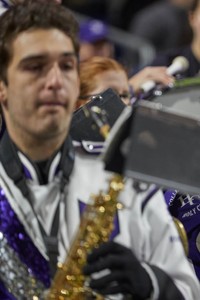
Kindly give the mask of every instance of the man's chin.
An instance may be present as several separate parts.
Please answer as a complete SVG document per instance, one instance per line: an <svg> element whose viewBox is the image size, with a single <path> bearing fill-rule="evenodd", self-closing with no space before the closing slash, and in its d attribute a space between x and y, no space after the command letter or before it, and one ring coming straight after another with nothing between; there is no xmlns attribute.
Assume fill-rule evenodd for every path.
<svg viewBox="0 0 200 300"><path fill-rule="evenodd" d="M36 132L36 136L40 139L47 140L47 139L51 139L55 138L56 139L60 137L66 136L68 132L68 126L60 126L60 124L50 123L52 124L50 124L44 128L39 130Z"/></svg>

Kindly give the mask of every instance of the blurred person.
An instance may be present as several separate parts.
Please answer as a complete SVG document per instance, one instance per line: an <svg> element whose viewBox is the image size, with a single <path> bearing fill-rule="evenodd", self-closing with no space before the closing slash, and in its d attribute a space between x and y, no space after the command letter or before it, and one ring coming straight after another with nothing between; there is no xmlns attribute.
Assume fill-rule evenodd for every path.
<svg viewBox="0 0 200 300"><path fill-rule="evenodd" d="M166 87L170 86L169 87L173 84L175 80L174 76L168 74L167 71L167 67L163 66L147 66L142 69L129 78L129 84L132 88L134 92L135 96L140 98L144 92L142 86L147 82L152 81L156 83L154 84L161 84L159 85Z"/></svg>
<svg viewBox="0 0 200 300"><path fill-rule="evenodd" d="M85 61L80 63L80 93L79 98L77 102L77 108L82 105L89 101L92 96L96 95L101 93L109 88L111 88L117 92L121 98L122 101L126 104L130 104L130 93L128 81L128 76L126 71L124 67L114 59L99 56L95 56Z"/></svg>
<svg viewBox="0 0 200 300"><path fill-rule="evenodd" d="M134 34L145 39L151 43L155 48L158 52L170 49L170 48L185 45L191 41L191 32L188 21L187 14L187 9L193 0L163 0L152 4L140 11L134 16L130 25L129 30Z"/></svg>
<svg viewBox="0 0 200 300"><path fill-rule="evenodd" d="M103 21L94 19L90 19L80 24L80 61L82 61L86 60L91 57L95 56L112 57L114 56L114 47L113 43L109 41L108 34L108 27Z"/></svg>
<svg viewBox="0 0 200 300"><path fill-rule="evenodd" d="M0 171L0 245L1 249L0 262L0 298L8 300L19 299L43 299L43 289L49 288L52 276L49 266L56 267L58 261L63 262L70 249L75 232L80 229L80 214L89 202L91 193L98 195L99 191L107 191L108 181L113 174L104 170L104 163L82 152L75 152L68 133L74 107L79 91L78 54L79 47L77 30L78 25L72 14L64 8L51 3L47 4L34 0L28 5L23 4L14 6L0 17L0 100L8 129L1 142ZM135 189L133 179L125 181L124 189L117 200L123 203L121 210L117 210L114 222L110 221L109 227L115 224L112 239L90 250L85 266L80 269L90 278L89 285L94 291L107 296L112 294L112 299L119 299L119 296L145 300L149 298L155 299L198 300L200 292L197 280L185 256L175 227L164 202L162 192L154 186L150 186L143 190ZM80 259L72 261L72 265L80 263ZM100 228L91 228L91 219L89 231ZM88 248L87 242L80 245ZM102 216L102 202L101 204L100 217ZM63 281L67 280L65 271ZM109 274L103 271L109 270Z"/></svg>
<svg viewBox="0 0 200 300"><path fill-rule="evenodd" d="M130 101L131 97L136 96L141 92L141 87L143 83L149 80L153 80L156 82L162 83L163 85L167 85L171 84L175 79L171 76L167 75L166 71L166 67L146 67L130 78L129 78L125 67L113 58L97 57L99 56L90 58L86 61L80 63L80 93L79 98L77 104L77 108L84 104L90 100L91 96L104 92L106 89L111 88L117 92L121 98L121 100L127 105L131 105Z"/></svg>
<svg viewBox="0 0 200 300"><path fill-rule="evenodd" d="M168 66L171 64L175 57L179 56L183 56L186 57L189 63L189 67L186 71L181 74L184 77L193 77L197 75L199 75L200 65L200 10L200 1L198 0L193 0L192 4L189 6L188 11L188 17L190 25L192 30L193 36L191 43L183 47L173 48L168 51L161 53L155 58L151 64L152 66L156 66L160 65L164 66Z"/></svg>

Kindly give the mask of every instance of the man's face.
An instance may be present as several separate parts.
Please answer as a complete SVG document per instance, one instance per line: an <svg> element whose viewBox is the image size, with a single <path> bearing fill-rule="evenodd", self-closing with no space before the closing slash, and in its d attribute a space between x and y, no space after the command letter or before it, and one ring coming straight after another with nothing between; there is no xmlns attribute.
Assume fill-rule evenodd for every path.
<svg viewBox="0 0 200 300"><path fill-rule="evenodd" d="M7 126L10 133L14 140L17 135L33 137L35 139L46 139L61 135L62 136L67 134L74 106L79 93L79 79L77 67L77 58L74 53L74 49L71 39L62 32L56 29L43 30L43 29L22 32L12 43L13 56L8 67L7 74L7 85L3 84L1 87L1 100Z"/></svg>

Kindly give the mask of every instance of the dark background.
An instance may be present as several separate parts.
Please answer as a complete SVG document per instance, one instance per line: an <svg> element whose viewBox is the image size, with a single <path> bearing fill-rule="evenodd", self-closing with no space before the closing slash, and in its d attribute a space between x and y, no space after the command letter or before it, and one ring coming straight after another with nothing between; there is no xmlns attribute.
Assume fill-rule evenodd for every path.
<svg viewBox="0 0 200 300"><path fill-rule="evenodd" d="M138 11L152 3L158 2L160 0L63 0L63 5L73 10L90 17L101 19L105 21L109 24L117 27L123 29L127 29L130 21Z"/></svg>

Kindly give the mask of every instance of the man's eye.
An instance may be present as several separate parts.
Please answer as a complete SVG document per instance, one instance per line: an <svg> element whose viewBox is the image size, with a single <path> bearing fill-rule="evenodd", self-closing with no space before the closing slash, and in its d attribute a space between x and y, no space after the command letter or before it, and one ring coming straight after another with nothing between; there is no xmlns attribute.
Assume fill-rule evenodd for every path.
<svg viewBox="0 0 200 300"><path fill-rule="evenodd" d="M70 62L66 62L68 63L63 63L61 64L61 68L64 70L69 70L74 69L74 63Z"/></svg>
<svg viewBox="0 0 200 300"><path fill-rule="evenodd" d="M43 64L33 64L31 65L25 66L25 69L29 71L35 72L42 71L42 70L44 66Z"/></svg>

